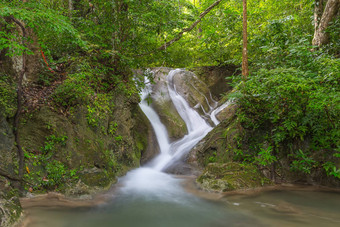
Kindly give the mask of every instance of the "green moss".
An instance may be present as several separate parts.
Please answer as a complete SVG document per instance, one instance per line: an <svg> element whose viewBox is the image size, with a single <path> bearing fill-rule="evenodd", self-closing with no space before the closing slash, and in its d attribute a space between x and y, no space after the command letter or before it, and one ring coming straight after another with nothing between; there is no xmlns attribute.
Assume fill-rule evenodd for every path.
<svg viewBox="0 0 340 227"><path fill-rule="evenodd" d="M5 186L2 181L2 179L0 179L0 221L3 225L1 226L11 226L17 222L21 216L22 210L19 199L19 194L17 190L13 189L9 186Z"/></svg>
<svg viewBox="0 0 340 227"><path fill-rule="evenodd" d="M67 173L76 169L73 173L73 178L77 178L90 187L106 187L113 182L118 174L124 174L126 170L139 166L142 151L147 145L147 134L138 128L134 128L139 136L135 139L131 136L136 134L131 132L135 122L131 117L131 108L125 104L126 108L117 108L113 106L114 114L99 119L98 126L89 126L87 119L87 108L80 105L74 108L74 113L67 118L55 112L51 109L47 107L43 107L32 114L25 125L21 125L22 142L28 154L34 154L38 156L47 154L49 158L48 162L56 161L63 166L63 170ZM32 156L27 156L26 161L27 165L31 171L31 175L35 174L40 181L47 174L43 162L36 162ZM54 142L54 146L47 150L42 148L46 146L46 138L50 138L53 134L55 138L67 138L62 144L51 141L47 142ZM110 122L118 122L113 133L109 133ZM73 183L71 177L65 176L65 186L69 185L72 187ZM122 105L127 102L126 97L121 96L116 98ZM58 184L56 190L64 190L60 184ZM97 169L95 172L89 172L85 170ZM120 142L114 139L120 135Z"/></svg>
<svg viewBox="0 0 340 227"><path fill-rule="evenodd" d="M232 162L227 163L210 163L206 168L201 176L196 180L202 188L207 190L214 191L222 192L227 191L238 189L242 189L260 187L264 185L270 183L268 179L262 176L255 166L251 165L246 165L238 163Z"/></svg>
<svg viewBox="0 0 340 227"><path fill-rule="evenodd" d="M16 108L16 94L15 85L12 80L11 77L5 74L0 73L0 115L11 117L14 116Z"/></svg>
<svg viewBox="0 0 340 227"><path fill-rule="evenodd" d="M166 127L168 131L169 137L175 139L180 138L187 134L187 130L185 122L183 120L173 106L173 104L168 102L162 102L154 101L154 105L156 110L160 117L162 122Z"/></svg>
<svg viewBox="0 0 340 227"><path fill-rule="evenodd" d="M112 183L116 181L115 178L111 178L113 177L112 174L108 174L108 172L104 170L105 171L95 168L91 168L93 169L90 169L80 175L80 179L87 185L93 187L97 186L98 187L105 188L109 187Z"/></svg>

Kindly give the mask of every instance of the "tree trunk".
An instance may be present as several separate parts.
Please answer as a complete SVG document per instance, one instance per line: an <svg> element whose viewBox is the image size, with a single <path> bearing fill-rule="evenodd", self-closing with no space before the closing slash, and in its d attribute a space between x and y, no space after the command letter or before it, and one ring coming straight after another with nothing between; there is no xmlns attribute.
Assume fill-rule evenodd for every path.
<svg viewBox="0 0 340 227"><path fill-rule="evenodd" d="M249 74L248 65L247 47L247 1L245 0L243 0L243 43L242 60L242 75L244 80L246 80Z"/></svg>
<svg viewBox="0 0 340 227"><path fill-rule="evenodd" d="M68 7L69 13L69 17L72 18L73 4L72 0L68 0Z"/></svg>
<svg viewBox="0 0 340 227"><path fill-rule="evenodd" d="M335 18L338 12L340 4L340 0L328 0L319 23L316 23L314 37L312 43L315 46L321 46L328 43L329 41L329 34L325 31L328 27L330 22ZM319 9L315 9L315 13L316 13L320 10ZM316 5L316 7L321 7L317 5Z"/></svg>
<svg viewBox="0 0 340 227"><path fill-rule="evenodd" d="M314 11L314 23L315 33L319 25L319 23L321 19L324 8L326 1L327 0L315 0Z"/></svg>

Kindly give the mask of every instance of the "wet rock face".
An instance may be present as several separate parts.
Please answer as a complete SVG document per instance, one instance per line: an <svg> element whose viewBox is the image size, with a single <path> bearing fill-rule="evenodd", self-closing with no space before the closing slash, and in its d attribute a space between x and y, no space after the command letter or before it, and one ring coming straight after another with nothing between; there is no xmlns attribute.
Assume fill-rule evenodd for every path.
<svg viewBox="0 0 340 227"><path fill-rule="evenodd" d="M212 108L216 106L217 103L212 99L210 92L207 85L202 81L192 72L183 70L176 74L174 76L173 80L175 89L180 95L186 99L191 107L196 109L200 114L204 116L205 114L210 112Z"/></svg>
<svg viewBox="0 0 340 227"><path fill-rule="evenodd" d="M19 200L19 195L18 191L12 188L13 182L11 182L7 179L1 176L0 177L0 226L3 227L12 226L19 218L21 214L21 206ZM16 148L14 142L14 137L12 127L5 117L0 114L0 169L5 172L12 176L16 175L14 171L16 164Z"/></svg>
<svg viewBox="0 0 340 227"><path fill-rule="evenodd" d="M224 94L229 91L232 90L232 86L229 84L231 80L232 79L228 78L236 73L237 75L237 66L231 65L227 65L225 66L209 66L193 68L192 70L198 77L201 80L206 84L212 95L212 96L215 100L219 100L222 99L223 94Z"/></svg>
<svg viewBox="0 0 340 227"><path fill-rule="evenodd" d="M228 162L233 159L234 149L236 149L237 143L237 137L242 133L242 129L238 123L237 123L235 114L236 106L231 104L226 110L228 118L225 119L217 126L211 131L193 148L189 154L188 159L188 163L195 165L202 169L206 167L209 163L218 161L219 162Z"/></svg>
<svg viewBox="0 0 340 227"><path fill-rule="evenodd" d="M156 68L152 70L154 73L154 83L151 96L152 106L160 116L162 122L167 128L170 139L175 140L181 138L188 133L185 123L179 115L172 102L168 90L168 85L167 76L172 69L168 68ZM208 115L217 104L210 93L208 86L192 72L184 70L181 70L173 76L172 87L173 85L177 93L187 100L190 106L198 111L203 118L209 119Z"/></svg>
<svg viewBox="0 0 340 227"><path fill-rule="evenodd" d="M187 134L187 129L185 123L180 116L177 111L171 100L168 90L167 84L167 76L171 69L169 68L157 68L153 70L154 74L154 80L155 84L153 85L151 97L151 104L152 106L158 114L160 118L162 123L166 126L170 139L175 140L181 138Z"/></svg>

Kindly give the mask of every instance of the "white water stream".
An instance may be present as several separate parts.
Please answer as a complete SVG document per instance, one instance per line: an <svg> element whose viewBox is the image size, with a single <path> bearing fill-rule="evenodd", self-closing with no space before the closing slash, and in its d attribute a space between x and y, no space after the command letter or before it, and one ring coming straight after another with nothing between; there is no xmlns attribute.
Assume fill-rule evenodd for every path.
<svg viewBox="0 0 340 227"><path fill-rule="evenodd" d="M147 196L156 197L162 200L177 201L182 201L179 195L185 193L181 187L178 188L179 180L170 175L162 172L164 170L174 164L190 151L202 138L206 136L208 132L212 130L212 128L194 109L190 107L186 100L182 96L176 92L176 88L173 82L173 77L182 70L178 69L170 71L167 77L167 86L170 97L177 111L184 121L188 130L188 134L181 139L170 143L166 127L162 123L158 115L149 105L147 101L148 96L152 90L151 84L146 80L147 85L141 93L142 102L139 105L149 120L155 132L160 149L160 154L144 167L139 168L128 173L127 176L121 179L121 183L124 185L121 189L122 193L137 194Z"/></svg>

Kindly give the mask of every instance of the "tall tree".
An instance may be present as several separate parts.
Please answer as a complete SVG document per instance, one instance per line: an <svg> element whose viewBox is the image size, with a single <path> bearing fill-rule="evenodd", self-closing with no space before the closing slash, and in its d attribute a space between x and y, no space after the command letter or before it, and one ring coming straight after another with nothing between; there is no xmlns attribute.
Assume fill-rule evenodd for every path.
<svg viewBox="0 0 340 227"><path fill-rule="evenodd" d="M314 17L315 21L315 28L314 37L312 43L313 45L317 46L321 46L328 43L329 41L329 34L326 30L329 26L331 21L337 16L339 10L340 4L340 0L328 0L323 11L321 18L320 17L322 11L324 0L316 0L315 5Z"/></svg>
<svg viewBox="0 0 340 227"><path fill-rule="evenodd" d="M242 60L242 75L244 80L246 80L249 74L248 65L247 45L247 1L245 0L243 0L243 43Z"/></svg>

